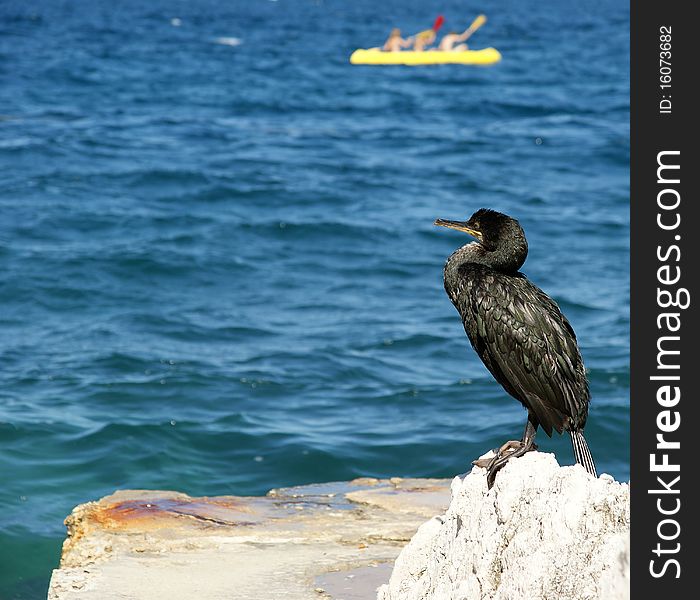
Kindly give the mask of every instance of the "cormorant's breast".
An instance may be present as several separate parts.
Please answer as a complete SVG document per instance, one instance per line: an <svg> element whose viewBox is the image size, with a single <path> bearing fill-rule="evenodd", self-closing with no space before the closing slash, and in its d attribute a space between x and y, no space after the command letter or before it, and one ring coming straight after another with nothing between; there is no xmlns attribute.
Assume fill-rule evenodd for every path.
<svg viewBox="0 0 700 600"><path fill-rule="evenodd" d="M465 330L473 347L488 369L509 394L522 402L534 415L549 436L554 428L558 431L584 428L590 396L582 360L573 329L555 302L521 273L505 274L484 265L473 263L451 264L449 260L445 267L445 287L448 295L461 315Z"/></svg>

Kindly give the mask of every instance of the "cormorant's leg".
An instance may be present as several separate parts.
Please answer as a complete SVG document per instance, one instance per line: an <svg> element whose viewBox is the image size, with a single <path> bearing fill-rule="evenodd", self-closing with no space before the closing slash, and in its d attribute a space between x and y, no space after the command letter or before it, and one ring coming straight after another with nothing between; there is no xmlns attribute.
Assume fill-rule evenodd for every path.
<svg viewBox="0 0 700 600"><path fill-rule="evenodd" d="M487 483L489 490L493 486L497 472L504 466L508 460L521 456L530 451L538 449L534 441L536 434L536 426L530 418L528 419L521 443L516 444L516 449L505 455L498 454L491 459L487 467ZM512 442L508 442L504 446L509 446Z"/></svg>

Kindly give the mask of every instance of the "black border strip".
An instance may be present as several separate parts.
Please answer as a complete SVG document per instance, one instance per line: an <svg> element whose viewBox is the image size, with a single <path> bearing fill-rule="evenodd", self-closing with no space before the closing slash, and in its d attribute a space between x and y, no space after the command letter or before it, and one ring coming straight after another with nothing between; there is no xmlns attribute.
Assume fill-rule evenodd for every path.
<svg viewBox="0 0 700 600"><path fill-rule="evenodd" d="M696 362L700 356L695 303L700 301L696 283L700 262L694 214L700 199L695 181L698 176L697 153L690 143L691 130L699 130L695 113L700 107L696 93L695 59L700 55L697 45L691 49L691 4L674 0L661 3L636 2L631 5L631 448L631 597L687 597L697 577L696 557L697 531L694 515L700 508L696 491L700 437L694 434L697 424ZM671 596L656 596L661 592L675 594Z"/></svg>

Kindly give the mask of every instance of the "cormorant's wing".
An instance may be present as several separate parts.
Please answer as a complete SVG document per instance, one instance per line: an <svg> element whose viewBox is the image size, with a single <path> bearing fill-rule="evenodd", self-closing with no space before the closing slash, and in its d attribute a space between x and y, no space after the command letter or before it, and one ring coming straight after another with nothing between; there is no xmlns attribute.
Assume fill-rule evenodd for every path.
<svg viewBox="0 0 700 600"><path fill-rule="evenodd" d="M554 301L522 275L507 275L479 265L468 264L460 267L460 288L452 292L451 296L462 317L465 329L474 348L488 369L507 391L532 411L549 436L554 428L561 433L562 429L578 429L584 427L588 409L589 392L583 364L573 329Z"/></svg>

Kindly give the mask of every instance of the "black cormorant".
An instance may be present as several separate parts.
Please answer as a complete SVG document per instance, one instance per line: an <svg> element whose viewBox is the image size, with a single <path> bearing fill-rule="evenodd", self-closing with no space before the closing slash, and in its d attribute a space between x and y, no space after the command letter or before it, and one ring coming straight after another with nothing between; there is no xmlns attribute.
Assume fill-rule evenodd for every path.
<svg viewBox="0 0 700 600"><path fill-rule="evenodd" d="M437 219L434 224L468 233L477 240L461 247L450 256L444 267L444 283L446 292L461 316L466 333L474 349L490 372L509 394L521 402L528 411L528 419L522 441L504 443L493 459L474 462L488 469L487 479L489 488L493 485L497 471L511 458L520 456L537 447L534 442L537 429L540 425L551 438L552 430L570 432L575 458L588 472L596 476L595 465L583 433L588 413L590 394L584 367L573 329L554 301L518 271L527 257L528 247L524 232L518 221L502 213L483 208L475 212L466 222Z"/></svg>

